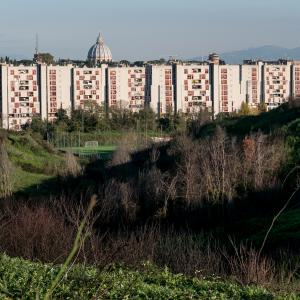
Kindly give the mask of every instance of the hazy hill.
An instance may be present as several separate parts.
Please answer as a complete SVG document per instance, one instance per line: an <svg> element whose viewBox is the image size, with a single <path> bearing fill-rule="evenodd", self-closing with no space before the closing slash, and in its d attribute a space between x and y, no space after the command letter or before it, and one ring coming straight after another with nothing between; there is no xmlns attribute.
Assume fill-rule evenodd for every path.
<svg viewBox="0 0 300 300"><path fill-rule="evenodd" d="M276 60L280 58L300 60L300 47L290 49L282 47L268 45L265 46L254 48L245 49L236 51L221 53L220 55L223 60L229 64L239 64L243 62L243 60L250 59L272 60ZM195 60L201 60L201 57L196 57Z"/></svg>

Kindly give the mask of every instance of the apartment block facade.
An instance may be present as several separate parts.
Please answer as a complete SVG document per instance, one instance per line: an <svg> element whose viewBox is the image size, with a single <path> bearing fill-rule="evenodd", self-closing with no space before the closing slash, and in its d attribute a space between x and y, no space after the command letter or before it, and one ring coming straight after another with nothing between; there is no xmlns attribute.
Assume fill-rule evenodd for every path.
<svg viewBox="0 0 300 300"><path fill-rule="evenodd" d="M262 75L262 70L263 62L247 62L241 66L241 86L242 100L248 103L250 108L257 108L261 102L262 96L262 84L263 80Z"/></svg>
<svg viewBox="0 0 300 300"><path fill-rule="evenodd" d="M41 66L41 73L42 83L43 83L46 82L46 87L42 84L41 95L47 100L41 102L46 102L46 107L45 111L43 106L42 109L42 115L43 119L47 119L52 122L56 116L57 110L61 108L65 110L70 114L72 107L71 99L72 89L71 74L72 66L51 66L47 67L45 66ZM46 81L43 80L44 76L46 76Z"/></svg>
<svg viewBox="0 0 300 300"><path fill-rule="evenodd" d="M211 86L210 81L210 68L209 64L184 64L182 65L174 65L174 72L175 73L174 80L174 84L176 91L176 111L184 113L197 113L203 110L207 110L212 112Z"/></svg>
<svg viewBox="0 0 300 300"><path fill-rule="evenodd" d="M295 62L292 67L292 76L293 80L292 81L292 97L295 98L300 98L300 62Z"/></svg>
<svg viewBox="0 0 300 300"><path fill-rule="evenodd" d="M137 112L145 107L146 73L145 67L117 67L113 68L108 68L108 107L117 107L123 109L128 109L134 112Z"/></svg>
<svg viewBox="0 0 300 300"><path fill-rule="evenodd" d="M49 121L54 121L58 109L63 108L69 113L74 109L88 109L92 106L116 107L137 112L146 107L150 107L157 115L162 115L172 112L180 112L184 114L194 114L204 110L211 112L215 116L221 113L231 113L239 110L243 101L248 103L251 108L256 108L263 102L268 109L272 109L294 97L300 97L300 62L295 61L259 62L248 61L241 65L226 65L218 61L213 62L193 63L176 63L161 65L146 65L146 67L129 67L125 66L111 67L104 65L92 68L71 66L50 66L44 65L22 66L0 65L0 108L1 126L6 129L19 130L36 116Z"/></svg>
<svg viewBox="0 0 300 300"><path fill-rule="evenodd" d="M231 113L239 110L244 99L242 94L241 87L240 66L236 65L218 65L214 64L212 68L213 80L212 79L213 101L213 110L215 115L222 113Z"/></svg>
<svg viewBox="0 0 300 300"><path fill-rule="evenodd" d="M1 110L2 128L9 128L15 130L19 130L36 115L40 115L41 113L40 92L39 88L38 67L36 66L29 67L19 66L9 66L3 65L0 70L1 76L1 94L0 98L1 102Z"/></svg>
<svg viewBox="0 0 300 300"><path fill-rule="evenodd" d="M269 110L277 107L290 99L292 95L291 90L291 62L281 63L275 64L271 63L267 63L263 65L263 100Z"/></svg>
<svg viewBox="0 0 300 300"><path fill-rule="evenodd" d="M146 66L146 90L145 101L153 111L160 115L163 115L174 111L175 104L174 101L174 95L173 72L173 67L170 65L161 65L157 66L153 65Z"/></svg>
<svg viewBox="0 0 300 300"><path fill-rule="evenodd" d="M105 75L106 69L104 65L103 67L99 68L72 68L72 81L73 109L86 109L94 105L103 106L105 103Z"/></svg>

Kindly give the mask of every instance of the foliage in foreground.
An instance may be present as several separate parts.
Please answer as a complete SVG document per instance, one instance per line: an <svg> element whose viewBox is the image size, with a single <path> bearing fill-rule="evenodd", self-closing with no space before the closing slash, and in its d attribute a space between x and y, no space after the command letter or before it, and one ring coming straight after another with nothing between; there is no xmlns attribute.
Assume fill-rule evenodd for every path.
<svg viewBox="0 0 300 300"><path fill-rule="evenodd" d="M75 266L64 278L55 290L53 296L54 299L160 299L297 299L296 296L279 297L272 294L264 289L252 286L248 286L242 287L236 284L222 282L218 280L202 280L189 278L182 275L173 275L167 269L160 270L145 263L139 271L135 271L119 267L111 267L110 269L101 271L92 267ZM5 255L1 255L0 260L0 299L42 299L53 280L59 271L60 267L51 265L44 265L30 262L17 258L12 259Z"/></svg>

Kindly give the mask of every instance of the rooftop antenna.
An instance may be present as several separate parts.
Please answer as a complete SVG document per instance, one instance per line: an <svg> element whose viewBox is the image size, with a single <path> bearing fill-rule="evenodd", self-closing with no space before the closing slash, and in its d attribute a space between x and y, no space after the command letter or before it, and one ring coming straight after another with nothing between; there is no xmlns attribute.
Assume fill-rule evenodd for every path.
<svg viewBox="0 0 300 300"><path fill-rule="evenodd" d="M35 54L38 55L39 53L39 38L37 33L36 35L36 39Z"/></svg>
<svg viewBox="0 0 300 300"><path fill-rule="evenodd" d="M36 35L36 39L35 52L34 59L36 63L39 63L39 38L37 33Z"/></svg>

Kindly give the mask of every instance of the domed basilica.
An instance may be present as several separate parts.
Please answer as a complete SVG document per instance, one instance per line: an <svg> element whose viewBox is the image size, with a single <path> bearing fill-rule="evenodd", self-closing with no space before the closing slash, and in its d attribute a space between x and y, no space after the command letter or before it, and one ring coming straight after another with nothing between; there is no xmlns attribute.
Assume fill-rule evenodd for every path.
<svg viewBox="0 0 300 300"><path fill-rule="evenodd" d="M112 55L110 50L108 46L106 44L105 46L104 40L101 34L102 33L100 33L95 44L91 47L88 53L88 61L94 65L99 65L97 64L112 62Z"/></svg>

